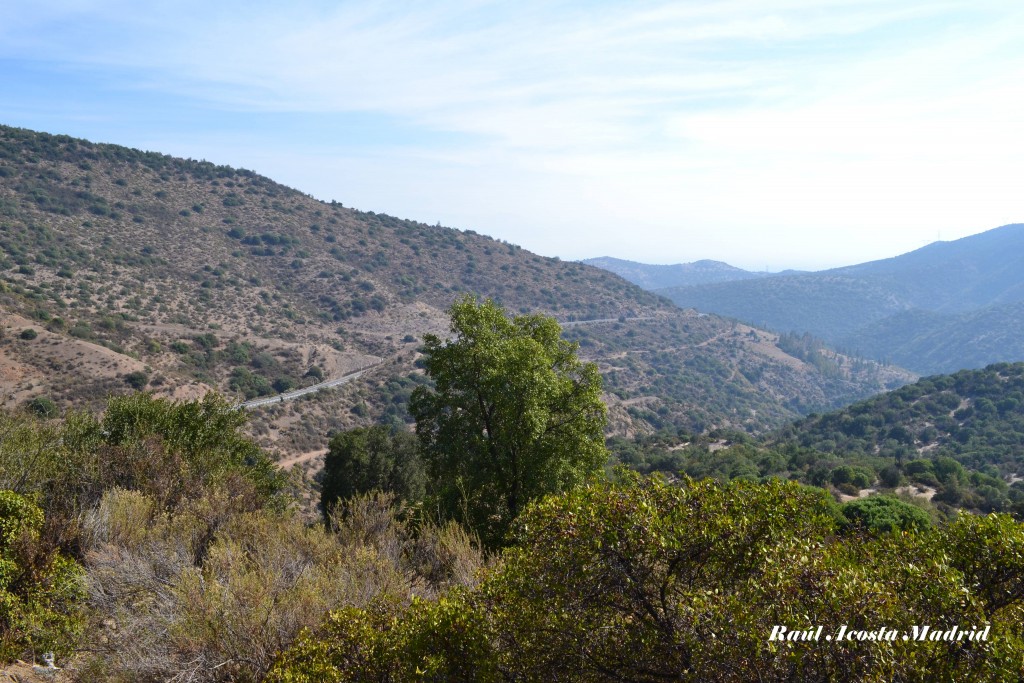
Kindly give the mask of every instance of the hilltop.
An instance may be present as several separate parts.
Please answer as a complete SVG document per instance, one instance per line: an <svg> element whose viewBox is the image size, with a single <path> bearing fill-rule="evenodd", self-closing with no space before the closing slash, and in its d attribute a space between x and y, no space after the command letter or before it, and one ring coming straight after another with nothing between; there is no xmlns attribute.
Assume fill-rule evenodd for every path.
<svg viewBox="0 0 1024 683"><path fill-rule="evenodd" d="M783 331L810 332L834 346L877 359L885 359L920 373L949 372L964 368L977 368L994 362L1024 360L1024 337L1016 332L1024 328L1021 305L1024 300L1024 224L1012 224L951 242L938 242L894 258L813 273L786 274L750 280L657 290L680 305L732 317L766 328Z"/></svg>
<svg viewBox="0 0 1024 683"><path fill-rule="evenodd" d="M678 286L687 286L759 278L767 275L767 273L757 273L744 270L719 261L709 260L701 260L690 263L666 265L652 265L605 256L581 260L582 263L610 271L647 290L655 290Z"/></svg>
<svg viewBox="0 0 1024 683"><path fill-rule="evenodd" d="M566 335L581 342L583 357L599 361L605 374L614 431L624 433L730 426L754 432L777 426L805 411L837 406L911 380L910 373L824 351L808 361L780 349L778 336L683 309L604 270L544 257L483 235L325 203L247 170L0 126L0 306L4 335L0 342L0 384L5 408L30 405L43 413L101 404L108 394L144 389L163 395L189 398L216 388L237 400L269 395L373 366L360 380L340 388L254 410L253 434L282 453L311 453L323 447L329 432L372 421L407 422L405 402L415 384L425 381L415 362L422 333L445 333L447 306L463 292L496 299L511 313L543 312L568 324Z"/></svg>

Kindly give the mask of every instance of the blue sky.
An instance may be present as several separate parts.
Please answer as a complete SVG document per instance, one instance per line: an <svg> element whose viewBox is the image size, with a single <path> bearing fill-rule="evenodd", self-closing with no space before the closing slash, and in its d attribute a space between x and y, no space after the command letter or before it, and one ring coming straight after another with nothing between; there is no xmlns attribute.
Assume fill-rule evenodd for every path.
<svg viewBox="0 0 1024 683"><path fill-rule="evenodd" d="M131 2L115 0L11 1L0 19L0 122L249 168L322 199L414 219L482 232L564 260L609 255L662 264L714 257L749 269L820 268L891 256L940 238L952 239L1024 219L1024 3L977 0L739 0L664 2L264 2Z"/></svg>

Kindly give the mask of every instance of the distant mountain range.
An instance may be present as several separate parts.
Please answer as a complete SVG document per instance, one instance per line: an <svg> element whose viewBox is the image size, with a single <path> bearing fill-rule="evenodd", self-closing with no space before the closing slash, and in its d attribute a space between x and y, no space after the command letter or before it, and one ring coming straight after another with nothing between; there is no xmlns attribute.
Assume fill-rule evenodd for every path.
<svg viewBox="0 0 1024 683"><path fill-rule="evenodd" d="M884 359L923 374L948 372L1000 362L1024 360L1024 224L1013 224L951 242L938 242L894 258L813 273L791 273L654 289L680 306L732 317L757 326L784 332L808 332L841 349L875 359Z"/></svg>
<svg viewBox="0 0 1024 683"><path fill-rule="evenodd" d="M652 265L607 256L582 260L583 263L610 271L647 290L655 290L669 287L698 285L759 278L770 274L747 271L719 261L709 260L701 260L690 263L667 265Z"/></svg>

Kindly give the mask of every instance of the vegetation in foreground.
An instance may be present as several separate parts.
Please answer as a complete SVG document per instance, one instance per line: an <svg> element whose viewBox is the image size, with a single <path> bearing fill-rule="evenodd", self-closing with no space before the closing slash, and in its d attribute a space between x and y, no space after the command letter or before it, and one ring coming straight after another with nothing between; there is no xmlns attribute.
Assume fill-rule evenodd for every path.
<svg viewBox="0 0 1024 683"><path fill-rule="evenodd" d="M279 660L267 679L276 683L336 681L835 681L1017 680L1024 672L1024 643L1021 620L1024 603L1024 527L1006 516L963 516L943 527L872 534L855 524L838 523L826 492L780 481L764 484L684 481L681 486L629 473L621 481L596 483L534 503L517 523L513 543L475 588L451 590L436 601L377 602L364 608L334 611L320 628L306 633ZM822 628L825 634L893 629L901 636L890 642L854 637L838 642L769 640L776 624L795 630ZM988 628L987 640L903 640L901 635L926 624L933 630Z"/></svg>

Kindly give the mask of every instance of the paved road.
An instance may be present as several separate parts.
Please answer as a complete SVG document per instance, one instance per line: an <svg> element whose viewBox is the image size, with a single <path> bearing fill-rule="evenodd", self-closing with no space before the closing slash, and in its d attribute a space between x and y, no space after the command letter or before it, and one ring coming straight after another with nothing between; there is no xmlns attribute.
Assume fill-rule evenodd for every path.
<svg viewBox="0 0 1024 683"><path fill-rule="evenodd" d="M559 323L563 329L576 326L600 323L633 322L633 321L650 320L654 318L649 316L647 317L634 317L621 319L619 318L611 318L584 320L568 321Z"/></svg>
<svg viewBox="0 0 1024 683"><path fill-rule="evenodd" d="M295 399L305 395L329 388L342 385L359 378L366 372L384 363L384 358L379 358L376 362L357 371L304 388L269 397L255 399L238 404L237 408L252 408Z"/></svg>

